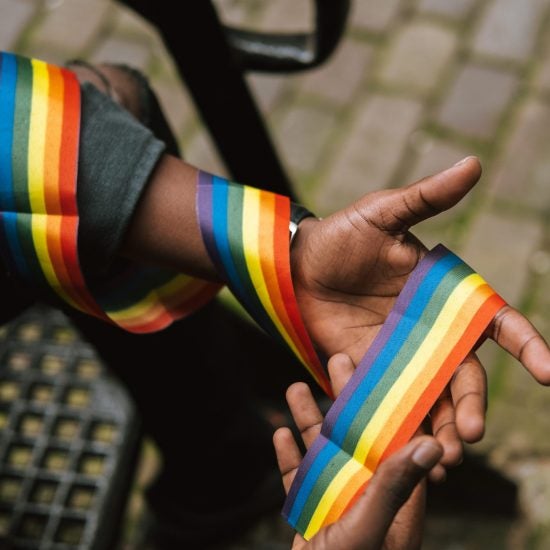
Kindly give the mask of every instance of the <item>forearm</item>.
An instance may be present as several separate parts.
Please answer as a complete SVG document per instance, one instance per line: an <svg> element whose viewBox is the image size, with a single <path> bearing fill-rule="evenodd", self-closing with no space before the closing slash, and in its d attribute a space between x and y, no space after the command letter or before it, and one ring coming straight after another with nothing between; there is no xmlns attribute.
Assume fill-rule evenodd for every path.
<svg viewBox="0 0 550 550"><path fill-rule="evenodd" d="M173 268L177 271L214 281L220 281L220 275L209 257L202 238L196 210L196 201L198 170L189 164L173 156L163 155L151 177L149 182L141 197L131 221L120 251L121 255L141 263Z"/></svg>
<svg viewBox="0 0 550 550"><path fill-rule="evenodd" d="M137 262L172 268L176 270L209 280L220 281L220 273L216 269L204 245L197 213L197 185L199 169L173 156L163 155L154 171L133 215L121 248L120 254ZM299 262L295 257L300 255L304 240L303 235L318 219L311 217L300 222L300 229L292 243L291 252L291 270L299 270Z"/></svg>
<svg viewBox="0 0 550 550"><path fill-rule="evenodd" d="M295 296L291 276L289 244L289 224L291 208L289 198L250 187L239 185L203 172L173 157L163 156L146 188L130 223L121 253L137 262L170 267L180 272L222 282L228 285L236 297L263 329L291 349L328 392L326 376L303 324Z"/></svg>

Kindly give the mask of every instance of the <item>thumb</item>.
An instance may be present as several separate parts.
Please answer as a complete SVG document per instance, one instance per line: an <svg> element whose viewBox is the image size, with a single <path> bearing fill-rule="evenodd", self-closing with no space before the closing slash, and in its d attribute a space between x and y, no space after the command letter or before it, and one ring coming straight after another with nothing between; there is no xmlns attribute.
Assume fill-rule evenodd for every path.
<svg viewBox="0 0 550 550"><path fill-rule="evenodd" d="M380 193L378 202L375 206L372 202L359 203L355 205L359 211L365 209L362 216L369 219L375 225L384 231L395 233L404 233L411 227L424 220L434 216L454 206L470 191L477 182L481 174L481 166L477 157L469 156L445 171L425 178L405 187Z"/></svg>
<svg viewBox="0 0 550 550"><path fill-rule="evenodd" d="M380 465L370 482L365 492L351 509L341 520L322 531L325 544L319 547L327 548L366 549L372 550L381 548L387 532L399 510L408 499L416 486L438 462L443 453L441 445L431 436L422 436L415 439Z"/></svg>

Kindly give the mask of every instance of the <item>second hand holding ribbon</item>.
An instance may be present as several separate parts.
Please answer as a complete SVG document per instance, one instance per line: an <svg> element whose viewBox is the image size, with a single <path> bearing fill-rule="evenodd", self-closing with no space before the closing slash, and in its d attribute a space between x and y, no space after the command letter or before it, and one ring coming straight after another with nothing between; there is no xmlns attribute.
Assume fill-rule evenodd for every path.
<svg viewBox="0 0 550 550"><path fill-rule="evenodd" d="M440 244L422 260L410 277L382 328L349 382L326 416L320 435L305 457L291 487L283 513L291 525L308 540L323 527L337 521L362 493L379 463L404 445L414 434L460 364L505 302L475 272Z"/></svg>
<svg viewBox="0 0 550 550"><path fill-rule="evenodd" d="M322 527L337 520L353 502L370 478L378 463L409 440L446 386L454 371L467 355L497 312L505 304L478 275L441 245L422 261L410 277L392 311L347 388L330 411L319 440L308 453L291 489L284 512L291 524L308 539ZM239 300L265 330L288 345L327 391L328 385L299 314L290 276L288 240L289 202L287 198L263 191L230 183L222 178L200 172L198 184L197 211L204 242L213 262Z"/></svg>

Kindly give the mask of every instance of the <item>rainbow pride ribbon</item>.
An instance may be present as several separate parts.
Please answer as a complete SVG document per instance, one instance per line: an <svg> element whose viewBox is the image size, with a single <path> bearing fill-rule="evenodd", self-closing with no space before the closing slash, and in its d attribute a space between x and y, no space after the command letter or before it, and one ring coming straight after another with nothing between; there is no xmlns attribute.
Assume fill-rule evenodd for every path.
<svg viewBox="0 0 550 550"><path fill-rule="evenodd" d="M7 268L33 285L52 291L72 307L136 333L156 331L200 307L218 292L220 286L165 270L132 267L92 293L87 285L79 264L77 244L79 216L76 196L80 121L80 87L73 72L38 60L25 58L8 53L0 53L0 252Z"/></svg>
<svg viewBox="0 0 550 550"><path fill-rule="evenodd" d="M478 274L442 245L438 245L421 261L408 280L381 330L350 380L327 414L319 436L307 452L291 487L282 513L291 525L308 540L322 528L338 520L363 492L378 465L385 459L408 442L414 434L459 365L474 346L490 322L505 303Z"/></svg>
<svg viewBox="0 0 550 550"><path fill-rule="evenodd" d="M200 227L206 248L218 271L236 297L254 319L268 334L288 347L299 359L323 389L330 395L331 391L327 376L314 349L301 317L294 292L290 269L289 234L290 198L255 188L234 184L220 177L201 172L198 177L197 210Z"/></svg>

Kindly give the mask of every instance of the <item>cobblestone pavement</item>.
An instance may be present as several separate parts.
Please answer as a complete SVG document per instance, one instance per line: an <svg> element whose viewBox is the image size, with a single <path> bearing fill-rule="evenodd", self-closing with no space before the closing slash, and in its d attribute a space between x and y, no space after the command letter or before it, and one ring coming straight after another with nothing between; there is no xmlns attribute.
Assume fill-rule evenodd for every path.
<svg viewBox="0 0 550 550"><path fill-rule="evenodd" d="M483 274L508 301L529 315L550 338L550 130L550 0L356 0L345 37L334 57L321 68L299 76L252 75L248 79L302 201L323 216L369 191L402 185L443 168L472 153L480 156L485 171L480 184L459 207L419 227L415 233L429 245L444 241ZM492 548L550 548L550 419L550 391L537 386L516 363L489 345L482 352L490 376L489 426L484 441L468 449L471 456L485 458L487 465L517 484L521 513L514 519L478 514L445 516L431 512L428 524L426 548L449 549ZM155 30L126 9L111 2L99 0L0 0L0 48L59 62L74 57L131 63L148 72L190 162L222 175L225 171ZM310 2L303 0L216 0L225 21L262 29L296 30L307 27L311 18ZM255 540L288 541L288 533L275 522L259 527ZM474 502L488 490L483 477L470 482ZM258 547L245 541L239 548Z"/></svg>

